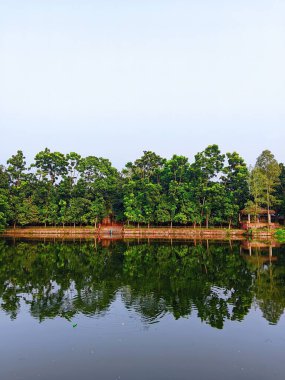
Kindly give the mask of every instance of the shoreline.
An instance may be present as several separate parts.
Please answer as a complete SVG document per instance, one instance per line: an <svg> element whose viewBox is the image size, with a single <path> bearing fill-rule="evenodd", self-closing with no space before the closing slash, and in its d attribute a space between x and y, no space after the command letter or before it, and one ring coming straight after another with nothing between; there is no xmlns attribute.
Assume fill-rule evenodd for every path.
<svg viewBox="0 0 285 380"><path fill-rule="evenodd" d="M113 239L136 238L159 239L217 239L231 239L244 240L252 237L265 238L273 238L276 231L275 229L267 230L254 231L254 229L250 235L246 230L239 229L217 228L170 227L130 228L115 226L105 226L102 228L96 228L89 226L85 227L37 227L9 228L4 231L0 236L4 237L33 238L64 238L68 237L73 238L90 238Z"/></svg>

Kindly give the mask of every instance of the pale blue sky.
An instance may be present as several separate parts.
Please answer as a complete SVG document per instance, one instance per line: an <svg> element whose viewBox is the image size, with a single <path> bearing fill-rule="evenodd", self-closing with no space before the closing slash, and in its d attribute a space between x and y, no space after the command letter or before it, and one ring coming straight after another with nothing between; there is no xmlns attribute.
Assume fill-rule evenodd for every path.
<svg viewBox="0 0 285 380"><path fill-rule="evenodd" d="M22 149L30 162L36 152L46 147L64 152L75 151L83 155L107 156L119 169L128 161L138 158L144 150L153 150L166 158L175 153L190 157L210 144L217 143L223 152L236 150L252 165L263 149L270 149L279 161L285 162L285 0L214 0L100 0L0 0L0 162L4 163L17 149Z"/></svg>

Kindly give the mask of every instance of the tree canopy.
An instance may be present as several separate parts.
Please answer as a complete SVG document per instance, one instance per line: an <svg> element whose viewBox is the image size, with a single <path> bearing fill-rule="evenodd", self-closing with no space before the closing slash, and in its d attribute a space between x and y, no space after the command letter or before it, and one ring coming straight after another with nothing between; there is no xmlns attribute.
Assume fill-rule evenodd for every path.
<svg viewBox="0 0 285 380"><path fill-rule="evenodd" d="M142 156L133 162L128 162L122 171L117 170L108 159L95 156L83 157L74 151L69 153L53 152L47 148L36 154L33 162L28 166L23 152L19 150L7 160L6 165L0 165L0 229L2 230L8 225L14 226L37 225L96 225L106 216L112 215L115 220L128 223L150 225L182 225L227 226L238 225L238 212L245 207L256 208L264 207L268 209L273 207L281 214L285 214L284 177L284 164L278 163L270 151L265 149L258 158L253 169L248 168L243 158L236 152L222 153L218 146L214 144L197 153L191 163L186 156L174 155L169 159L164 158L151 151L144 151Z"/></svg>

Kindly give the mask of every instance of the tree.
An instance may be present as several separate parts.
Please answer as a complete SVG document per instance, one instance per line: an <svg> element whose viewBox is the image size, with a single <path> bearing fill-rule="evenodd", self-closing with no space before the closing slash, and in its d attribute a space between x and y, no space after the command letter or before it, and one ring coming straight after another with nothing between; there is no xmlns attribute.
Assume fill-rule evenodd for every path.
<svg viewBox="0 0 285 380"><path fill-rule="evenodd" d="M249 187L248 183L249 177L249 172L245 162L241 156L236 152L226 154L227 160L228 165L224 167L222 179L222 182L225 186L226 192L231 194L232 202L237 205L239 210L244 208L245 204L249 197Z"/></svg>
<svg viewBox="0 0 285 380"><path fill-rule="evenodd" d="M199 206L200 212L200 217L201 223L204 219L208 228L209 219L211 212L212 207L211 205L212 191L213 189L212 184L219 181L219 178L223 169L225 156L220 152L218 145L210 145L202 152L197 153L195 156L195 160L191 167L191 179L193 183L193 187L195 190L193 197L195 201Z"/></svg>
<svg viewBox="0 0 285 380"><path fill-rule="evenodd" d="M74 152L70 152L70 153L66 155L67 165L68 175L72 186L76 180L78 176L78 171L80 164L81 160L81 156L78 154Z"/></svg>
<svg viewBox="0 0 285 380"><path fill-rule="evenodd" d="M130 162L126 164L126 168L122 171L126 178L138 179L144 179L158 183L159 183L160 179L160 174L164 164L165 164L166 160L153 152L149 151L144 151L142 157L138 159L133 163Z"/></svg>
<svg viewBox="0 0 285 380"><path fill-rule="evenodd" d="M89 220L89 211L91 208L91 201L87 199L83 198L72 198L70 202L70 205L67 211L67 220L74 223L74 228L76 223L83 224L81 223L87 224Z"/></svg>
<svg viewBox="0 0 285 380"><path fill-rule="evenodd" d="M15 186L20 186L21 182L25 177L24 173L26 170L26 163L25 158L22 151L18 150L16 154L17 155L12 155L12 157L7 160L8 168L7 167L7 172L9 175L11 184Z"/></svg>
<svg viewBox="0 0 285 380"><path fill-rule="evenodd" d="M118 196L118 192L120 192L120 176L118 171L114 168L109 160L99 157L89 156L85 158L82 158L78 166L78 170L80 174L80 177L75 187L74 192L77 196L80 196L90 200L91 202L97 199L103 200L105 209L103 214L107 215L113 212L113 205L117 202Z"/></svg>
<svg viewBox="0 0 285 380"><path fill-rule="evenodd" d="M270 213L270 207L278 203L278 201L274 194L276 190L277 185L279 185L280 181L279 177L281 172L279 165L274 156L269 150L264 150L261 154L257 159L256 163L255 168L259 170L263 176L264 180L264 184L266 191L266 196L265 203L267 207L268 219L269 224L271 220Z"/></svg>
<svg viewBox="0 0 285 380"><path fill-rule="evenodd" d="M29 211L27 207L27 203L31 202L32 192L32 187L30 182L33 174L26 174L26 163L25 158L22 151L18 150L16 155L14 155L7 160L8 167L7 168L7 172L9 176L9 193L8 197L9 207L9 215L8 219L10 223L14 223L14 228L18 222L23 225L30 223L29 219L24 216Z"/></svg>
<svg viewBox="0 0 285 380"><path fill-rule="evenodd" d="M45 148L45 150L38 153L35 157L35 163L31 166L37 168L37 174L41 177L39 178L44 178L48 177L52 184L54 185L57 180L68 172L67 167L68 163L65 155L59 152L51 152L49 148Z"/></svg>
<svg viewBox="0 0 285 380"><path fill-rule="evenodd" d="M9 196L9 177L3 166L0 165L0 232L2 232L5 228L7 226L9 210L9 200L8 202Z"/></svg>
<svg viewBox="0 0 285 380"><path fill-rule="evenodd" d="M184 183L189 181L190 177L190 165L188 161L188 158L184 156L173 155L173 156L170 160L166 161L161 174L163 181L162 179L163 184L167 186L171 181L174 181L179 183Z"/></svg>
<svg viewBox="0 0 285 380"><path fill-rule="evenodd" d="M252 199L249 199L246 204L246 209L248 214L252 214L256 217L254 218L256 219L260 209L262 206L266 201L266 188L265 183L266 181L264 173L257 167L253 168L250 168L249 181L249 188Z"/></svg>
<svg viewBox="0 0 285 380"><path fill-rule="evenodd" d="M280 163L279 166L280 169L279 184L276 189L276 197L278 200L279 201L278 206L278 211L284 218L285 212L285 165L282 163Z"/></svg>
<svg viewBox="0 0 285 380"><path fill-rule="evenodd" d="M32 224L37 224L39 221L39 214L38 209L34 203L33 202L31 196L30 198L24 199L22 203L18 206L19 210L17 218L18 223L23 226L25 225Z"/></svg>
<svg viewBox="0 0 285 380"><path fill-rule="evenodd" d="M7 225L7 219L9 208L8 200L8 196L6 195L4 190L0 188L0 232L2 232L5 228Z"/></svg>
<svg viewBox="0 0 285 380"><path fill-rule="evenodd" d="M135 181L131 180L125 184L123 189L124 193L124 208L125 212L124 213L126 218L129 224L129 221L134 222L140 224L138 223L144 222L144 218L143 217L141 200L142 200L140 188L140 186L137 182L139 181Z"/></svg>
<svg viewBox="0 0 285 380"><path fill-rule="evenodd" d="M160 199L161 191L161 186L158 184L143 181L143 187L141 193L140 191L141 198L141 202L143 206L142 210L143 214L144 222L148 224L148 226L156 220L156 209Z"/></svg>
<svg viewBox="0 0 285 380"><path fill-rule="evenodd" d="M159 201L156 208L156 222L161 223L171 223L171 228L172 226L172 222L174 217L175 211L176 206L170 202L168 194L166 194L162 193L159 198Z"/></svg>
<svg viewBox="0 0 285 380"><path fill-rule="evenodd" d="M106 212L105 205L103 197L100 196L95 199L91 201L91 204L89 208L88 219L91 223L93 223L95 228L97 228L97 222L103 218L105 215L106 217Z"/></svg>

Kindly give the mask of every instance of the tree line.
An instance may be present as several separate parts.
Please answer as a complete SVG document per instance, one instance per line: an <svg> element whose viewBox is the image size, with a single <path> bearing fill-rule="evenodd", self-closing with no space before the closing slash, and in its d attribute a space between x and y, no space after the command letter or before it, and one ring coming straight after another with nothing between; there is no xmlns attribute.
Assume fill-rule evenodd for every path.
<svg viewBox="0 0 285 380"><path fill-rule="evenodd" d="M69 225L96 225L105 217L111 214L116 221L141 225L188 225L199 226L222 225L227 226L238 225L238 212L246 207L253 216L262 206L269 211L273 206L281 216L285 211L285 165L277 162L273 154L268 150L263 151L258 158L254 167L248 167L244 160L237 152L222 154L218 145L211 145L195 155L192 163L186 156L175 155L170 159L163 158L151 151L144 151L142 156L133 162L128 162L122 171L117 170L108 159L94 156L83 157L74 152L66 154L51 151L47 148L36 155L32 164L28 166L23 152L19 150L7 160L6 165L0 165L0 229L11 226L42 225L46 226Z"/></svg>

